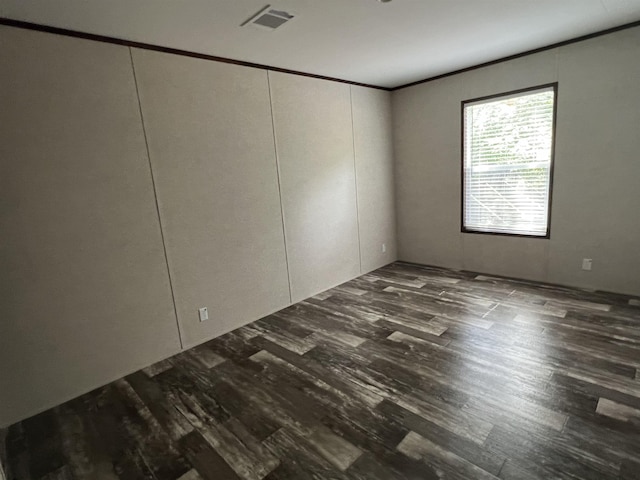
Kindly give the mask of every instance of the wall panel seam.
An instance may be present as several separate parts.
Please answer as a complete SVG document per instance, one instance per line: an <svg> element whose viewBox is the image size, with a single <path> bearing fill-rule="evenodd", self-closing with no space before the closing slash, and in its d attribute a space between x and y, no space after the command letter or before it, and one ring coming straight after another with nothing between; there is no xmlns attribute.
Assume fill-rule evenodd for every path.
<svg viewBox="0 0 640 480"><path fill-rule="evenodd" d="M131 47L128 47L130 57L133 76L136 92L136 97L138 102L139 112L143 133L147 155L148 164L151 177L155 205L158 219L161 238L171 294L179 342L182 351L184 347L178 314L173 282L170 269L163 226L158 199L156 184L151 158L144 117L140 96L134 60Z"/></svg>
<svg viewBox="0 0 640 480"><path fill-rule="evenodd" d="M349 86L351 119L352 135L352 145L353 155L354 175L355 196L356 208L356 216L358 239L359 263L359 269L361 275L363 273L362 264L362 243L360 229L360 227L358 189L357 175L356 154L356 144L355 135L356 137L354 122L352 86Z"/></svg>
<svg viewBox="0 0 640 480"><path fill-rule="evenodd" d="M279 198L284 246L286 267L287 273L289 292L289 304L292 304L292 289L288 255L288 248L285 224L284 206L283 205L281 182L281 175L278 150L277 145L275 121L274 114L272 92L270 80L270 72L267 70L267 79L272 128L275 159L276 173Z"/></svg>
<svg viewBox="0 0 640 480"><path fill-rule="evenodd" d="M395 141L395 124L392 93L388 94L388 101L389 127L388 133L390 142L390 147L388 151L391 156L391 166L390 170L391 174L389 186L391 186L391 204L393 215L393 229L394 251L395 252L394 261L398 260L399 256L398 220L397 195L396 185L397 171Z"/></svg>
<svg viewBox="0 0 640 480"><path fill-rule="evenodd" d="M399 260L404 250L401 245L400 230L401 227L400 222L401 213L399 208L400 202L400 190L399 186L400 176L399 172L400 166L397 160L401 156L398 152L399 149L397 140L398 120L396 111L397 97L401 94L391 91L390 96L391 134L392 174L393 196L394 229L395 237L395 253L396 260Z"/></svg>

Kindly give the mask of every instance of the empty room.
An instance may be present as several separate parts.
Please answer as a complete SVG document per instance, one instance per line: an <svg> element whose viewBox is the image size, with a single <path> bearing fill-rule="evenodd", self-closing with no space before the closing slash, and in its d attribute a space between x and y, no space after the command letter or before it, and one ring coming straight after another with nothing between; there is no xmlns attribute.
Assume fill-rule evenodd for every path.
<svg viewBox="0 0 640 480"><path fill-rule="evenodd" d="M640 480L640 0L284 0L269 5L255 0L0 0L0 480Z"/></svg>

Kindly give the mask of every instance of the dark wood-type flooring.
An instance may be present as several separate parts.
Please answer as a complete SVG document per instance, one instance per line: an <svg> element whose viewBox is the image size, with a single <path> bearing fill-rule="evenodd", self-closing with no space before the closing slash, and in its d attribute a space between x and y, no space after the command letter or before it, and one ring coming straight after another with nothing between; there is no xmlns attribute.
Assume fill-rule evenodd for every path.
<svg viewBox="0 0 640 480"><path fill-rule="evenodd" d="M127 479L185 480L432 479L639 479L640 467L640 301L625 296L544 286L474 274L395 263L293 306L11 427L6 440L8 480Z"/></svg>

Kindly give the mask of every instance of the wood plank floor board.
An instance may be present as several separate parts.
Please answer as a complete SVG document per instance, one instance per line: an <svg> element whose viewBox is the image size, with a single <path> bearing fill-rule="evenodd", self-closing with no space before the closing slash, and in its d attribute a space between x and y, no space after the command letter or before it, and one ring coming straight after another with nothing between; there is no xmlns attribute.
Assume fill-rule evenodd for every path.
<svg viewBox="0 0 640 480"><path fill-rule="evenodd" d="M17 424L0 433L0 458L5 459L7 480L371 480L492 479L515 480L552 479L617 480L640 479L640 298L560 287L467 272L397 262L331 289Z"/></svg>
<svg viewBox="0 0 640 480"><path fill-rule="evenodd" d="M635 426L597 415L593 415L589 417L571 417L567 423L562 435L567 445L579 445L581 449L594 457L598 457L612 464L618 464L622 466L626 462L640 462L638 455L640 448L640 437L637 432L637 426ZM591 438L590 442L581 442L585 438Z"/></svg>
<svg viewBox="0 0 640 480"><path fill-rule="evenodd" d="M400 478L406 478L397 472L392 470L389 466L380 462L374 454L368 452L361 456L349 469L349 473L352 478L360 480L397 480ZM424 475L419 478L425 478Z"/></svg>
<svg viewBox="0 0 640 480"><path fill-rule="evenodd" d="M413 375L418 375L425 382L429 389L433 390L436 384L449 391L455 390L462 394L495 395L523 393L530 390L541 391L546 384L548 377L548 371L539 376L534 376L509 368L501 369L489 361L485 361L478 355L469 355L464 352L455 351L440 347L429 347L429 351L424 351L422 346L413 349L397 342L372 342L362 345L360 349L366 349L373 356L379 359L388 359L394 364L389 367L397 369L406 365ZM418 388L422 382L414 380L413 386Z"/></svg>
<svg viewBox="0 0 640 480"><path fill-rule="evenodd" d="M620 462L613 462L599 454L581 448L581 445L568 441L569 437L563 435L559 432L549 433L528 431L526 436L517 426L506 425L496 427L489 436L484 446L490 450L501 453L520 464L524 470L531 470L531 464L536 466L535 470L543 469L547 476L542 478L574 478L594 480L616 479L619 475L620 467Z"/></svg>
<svg viewBox="0 0 640 480"><path fill-rule="evenodd" d="M492 474L497 475L505 462L506 456L491 451L432 422L391 401L385 400L376 408L386 415L405 425L408 430L413 431L430 440L441 445L460 457L478 466Z"/></svg>
<svg viewBox="0 0 640 480"><path fill-rule="evenodd" d="M414 459L419 459L432 468L437 472L439 478L447 478L461 480L472 478L480 480L494 480L498 478L493 475L436 443L414 432L410 432L397 447L399 451Z"/></svg>
<svg viewBox="0 0 640 480"><path fill-rule="evenodd" d="M222 478L230 480L242 480L236 473L220 455L203 437L199 432L191 432L181 439L179 443L181 449L195 468L195 471L205 480L214 480Z"/></svg>
<svg viewBox="0 0 640 480"><path fill-rule="evenodd" d="M620 479L623 480L637 480L639 476L638 472L640 472L640 461L626 460L628 461L623 461L621 468L621 472Z"/></svg>

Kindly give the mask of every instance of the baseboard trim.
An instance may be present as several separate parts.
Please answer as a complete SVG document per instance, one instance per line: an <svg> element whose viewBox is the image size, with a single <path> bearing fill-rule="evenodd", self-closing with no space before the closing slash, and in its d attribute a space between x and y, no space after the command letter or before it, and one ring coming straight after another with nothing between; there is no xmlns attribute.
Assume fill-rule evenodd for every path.
<svg viewBox="0 0 640 480"><path fill-rule="evenodd" d="M453 268L435 265L424 264L410 261L398 260L397 263L418 267L421 267L446 271L452 271L475 275L480 275L528 285L568 290L575 290L596 295L610 295L619 296L631 300L640 300L640 295L627 293L610 291L583 287L567 284L555 283L537 280L528 279L503 275L486 272L481 272L470 270Z"/></svg>
<svg viewBox="0 0 640 480"><path fill-rule="evenodd" d="M332 284L297 302L289 302L273 310L260 315L256 318L250 318L245 321L244 320L232 327L224 330L213 335L209 335L200 339L193 343L186 342L181 349L173 351L168 355L157 359L150 363L146 362L136 365L122 373L115 376L111 376L106 380L80 390L77 394L73 394L64 397L55 404L38 408L21 418L15 419L7 425L0 425L0 474L2 469L2 462L4 453L4 439L6 435L6 430L9 426L20 422L70 401L107 385L156 363L165 360L210 341L234 330L273 314L325 291L336 287L368 273L369 272L361 272L354 276L342 280L337 283ZM396 261L395 260L377 268L380 268ZM7 479L0 476L0 480L5 480Z"/></svg>

